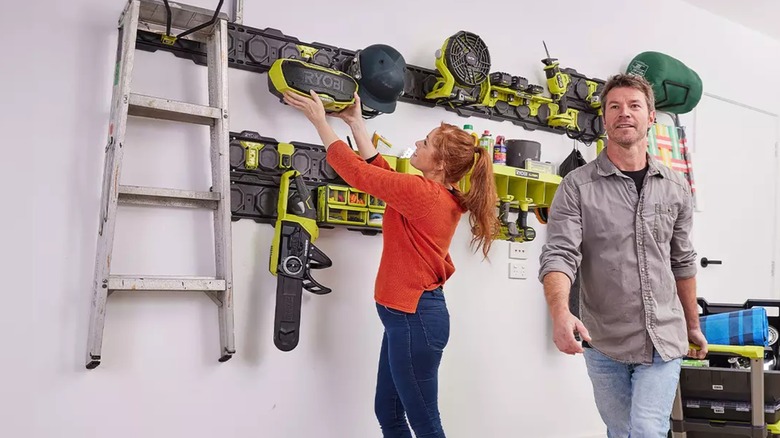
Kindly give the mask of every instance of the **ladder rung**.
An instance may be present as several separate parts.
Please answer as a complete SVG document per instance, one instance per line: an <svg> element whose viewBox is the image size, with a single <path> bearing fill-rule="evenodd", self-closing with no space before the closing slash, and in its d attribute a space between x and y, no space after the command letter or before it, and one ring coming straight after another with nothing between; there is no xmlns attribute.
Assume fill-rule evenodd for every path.
<svg viewBox="0 0 780 438"><path fill-rule="evenodd" d="M180 207L216 209L218 201L220 201L220 194L216 192L205 192L180 190L163 188L145 187L121 185L118 192L119 198L119 202L123 204Z"/></svg>
<svg viewBox="0 0 780 438"><path fill-rule="evenodd" d="M149 96L130 93L128 115L197 124L209 125L213 123L213 120L222 117L222 111L218 108Z"/></svg>
<svg viewBox="0 0 780 438"><path fill-rule="evenodd" d="M227 288L224 280L211 277L176 277L154 276L110 276L108 287L109 291L194 291L198 292L205 291L223 291Z"/></svg>

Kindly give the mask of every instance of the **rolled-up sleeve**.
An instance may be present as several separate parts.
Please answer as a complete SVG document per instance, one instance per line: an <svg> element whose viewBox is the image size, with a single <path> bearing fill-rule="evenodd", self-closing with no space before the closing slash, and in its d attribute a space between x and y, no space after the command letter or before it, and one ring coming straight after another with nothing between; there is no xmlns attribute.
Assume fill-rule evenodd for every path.
<svg viewBox="0 0 780 438"><path fill-rule="evenodd" d="M683 279L690 278L696 275L697 271L696 261L697 255L694 249L691 238L691 234L693 219L693 199L690 188L687 184L684 189L683 201L673 228L673 233L671 241L670 254L671 267L673 274L676 279Z"/></svg>
<svg viewBox="0 0 780 438"><path fill-rule="evenodd" d="M556 192L551 207L547 225L548 239L541 252L540 261L539 281L543 282L544 277L551 272L561 272L568 276L572 284L581 261L582 219L579 191L570 178L564 178Z"/></svg>

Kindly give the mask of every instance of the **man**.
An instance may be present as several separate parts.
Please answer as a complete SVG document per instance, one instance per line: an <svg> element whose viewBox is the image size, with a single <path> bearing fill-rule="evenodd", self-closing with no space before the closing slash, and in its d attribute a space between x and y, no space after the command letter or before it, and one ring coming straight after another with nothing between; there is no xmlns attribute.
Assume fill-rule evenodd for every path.
<svg viewBox="0 0 780 438"><path fill-rule="evenodd" d="M647 155L647 133L655 118L654 95L647 81L637 76L616 75L607 82L602 93L605 126L608 138L607 147L594 161L569 173L559 187L552 204L548 224L548 241L542 250L539 278L542 282L553 323L554 341L559 350L568 354L583 353L598 409L607 427L609 438L666 437L683 355L702 359L706 355L707 343L700 329L696 299L696 254L690 241L693 211L690 187L683 177ZM580 321L568 308L569 290L577 272L580 276ZM577 332L585 342L581 345L574 336ZM700 348L690 350L689 342Z"/></svg>

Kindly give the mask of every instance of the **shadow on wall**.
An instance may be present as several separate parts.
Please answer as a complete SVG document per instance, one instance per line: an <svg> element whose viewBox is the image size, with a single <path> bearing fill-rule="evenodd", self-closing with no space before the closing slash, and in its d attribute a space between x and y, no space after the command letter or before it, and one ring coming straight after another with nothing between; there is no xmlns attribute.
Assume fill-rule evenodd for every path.
<svg viewBox="0 0 780 438"><path fill-rule="evenodd" d="M255 233L254 243L251 254L245 259L251 268L252 273L247 290L236 290L236 281L234 281L234 297L238 294L247 294L246 323L243 328L243 333L237 333L237 354L249 363L258 367L262 361L262 352L269 348L273 348L273 310L275 305L276 285L276 279L269 271L270 248L273 236L273 228L266 224L252 224L252 226L262 228ZM234 263L234 270L243 265ZM242 303L239 299L234 303ZM235 228L236 221L232 224ZM242 311L236 306L237 311ZM251 224L249 220L244 221ZM239 258L235 256L234 261Z"/></svg>

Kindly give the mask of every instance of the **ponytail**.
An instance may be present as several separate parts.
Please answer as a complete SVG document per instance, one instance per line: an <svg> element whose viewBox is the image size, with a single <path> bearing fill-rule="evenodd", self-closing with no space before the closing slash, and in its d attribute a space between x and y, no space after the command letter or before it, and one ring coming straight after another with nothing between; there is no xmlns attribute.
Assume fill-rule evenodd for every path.
<svg viewBox="0 0 780 438"><path fill-rule="evenodd" d="M445 182L455 184L470 172L470 190L465 194L457 193L461 206L470 212L469 221L472 235L471 246L481 250L486 259L493 240L497 237L500 230L500 223L497 216L497 192L493 173L492 156L483 148L475 145L474 138L467 132L451 124L442 123L430 140L437 154L437 158L444 163L444 172Z"/></svg>
<svg viewBox="0 0 780 438"><path fill-rule="evenodd" d="M475 147L476 158L470 178L470 189L462 198L461 204L470 212L469 221L473 237L471 242L472 246L476 245L476 250L481 247L483 255L486 259L492 243L499 233L500 225L496 210L497 194L491 158L487 151L481 147Z"/></svg>

